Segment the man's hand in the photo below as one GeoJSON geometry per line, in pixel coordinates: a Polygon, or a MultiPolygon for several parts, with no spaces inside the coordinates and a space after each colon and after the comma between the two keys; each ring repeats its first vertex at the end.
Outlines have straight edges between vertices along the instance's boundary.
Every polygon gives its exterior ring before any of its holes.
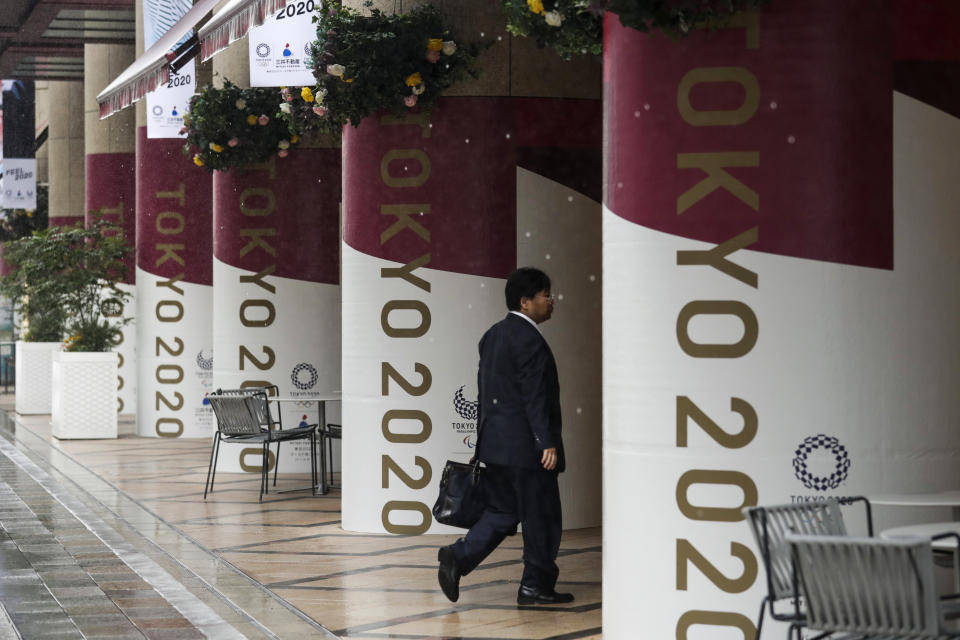
{"type": "Polygon", "coordinates": [[[543,467],[547,470],[553,470],[557,464],[558,457],[556,448],[548,448],[543,451],[541,462],[543,467]]]}

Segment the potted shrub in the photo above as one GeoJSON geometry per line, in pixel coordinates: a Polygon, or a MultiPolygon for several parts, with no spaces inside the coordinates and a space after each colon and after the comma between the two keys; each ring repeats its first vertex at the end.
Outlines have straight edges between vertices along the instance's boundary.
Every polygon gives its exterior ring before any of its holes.
{"type": "MultiPolygon", "coordinates": [[[[30,286],[33,295],[29,298],[25,297],[28,281],[34,285],[44,279],[31,270],[16,276],[16,281],[10,280],[0,289],[0,293],[12,299],[23,323],[20,339],[16,344],[15,361],[21,383],[16,386],[16,412],[23,414],[50,414],[50,399],[51,351],[59,350],[63,332],[64,313],[56,301],[44,297],[50,291],[41,287],[36,290],[30,286]]],[[[4,210],[0,227],[0,241],[5,243],[28,236],[38,229],[47,228],[47,188],[38,188],[38,208],[34,210],[4,210]]],[[[5,276],[10,270],[10,254],[5,252],[4,256],[5,276]]]]}
{"type": "MultiPolygon", "coordinates": [[[[114,346],[126,321],[114,312],[130,295],[118,288],[125,272],[124,260],[130,250],[123,240],[116,225],[98,219],[87,228],[53,228],[36,232],[31,236],[7,243],[5,257],[15,270],[0,280],[0,291],[13,298],[25,320],[27,338],[44,338],[48,343],[57,340],[52,356],[46,356],[50,383],[48,411],[52,414],[53,434],[59,438],[117,437],[117,355],[108,351],[114,346]]],[[[32,395],[38,391],[24,372],[18,343],[18,413],[21,393],[32,395]]]]}

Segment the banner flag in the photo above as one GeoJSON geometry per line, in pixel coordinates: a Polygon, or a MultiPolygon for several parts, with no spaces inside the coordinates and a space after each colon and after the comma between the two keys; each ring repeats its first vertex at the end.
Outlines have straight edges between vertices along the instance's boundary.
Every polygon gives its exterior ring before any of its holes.
{"type": "MultiPolygon", "coordinates": [[[[186,136],[180,132],[184,125],[183,114],[188,110],[190,97],[195,93],[195,62],[191,60],[177,72],[171,71],[171,77],[166,83],[147,95],[147,135],[148,139],[165,138],[181,138],[186,136]]],[[[145,49],[148,49],[188,12],[192,5],[189,0],[144,0],[143,11],[145,42],[145,49]]],[[[194,35],[192,30],[184,37],[184,41],[194,35]]]]}
{"type": "Polygon", "coordinates": [[[2,170],[0,177],[0,208],[36,210],[36,163],[34,155],[35,107],[34,82],[30,80],[3,81],[2,116],[5,134],[2,138],[2,153],[0,159],[2,170]]]}

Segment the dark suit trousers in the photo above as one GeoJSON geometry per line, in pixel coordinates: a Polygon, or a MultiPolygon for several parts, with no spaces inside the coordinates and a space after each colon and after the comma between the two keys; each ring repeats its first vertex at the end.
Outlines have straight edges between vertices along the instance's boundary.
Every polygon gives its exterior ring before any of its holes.
{"type": "Polygon", "coordinates": [[[483,478],[487,506],[479,521],[470,529],[465,537],[458,540],[453,546],[460,573],[466,575],[479,565],[507,536],[516,533],[516,525],[521,522],[524,547],[523,557],[524,567],[521,585],[553,590],[559,571],[555,561],[559,550],[562,528],[562,518],[557,473],[544,470],[533,470],[487,464],[483,478]]]}

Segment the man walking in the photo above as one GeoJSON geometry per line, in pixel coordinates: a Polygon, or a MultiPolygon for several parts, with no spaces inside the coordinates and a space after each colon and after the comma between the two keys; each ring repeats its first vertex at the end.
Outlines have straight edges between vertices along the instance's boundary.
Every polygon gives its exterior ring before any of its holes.
{"type": "Polygon", "coordinates": [[[489,329],[480,341],[478,443],[476,456],[486,465],[483,483],[487,504],[482,516],[463,538],[439,550],[438,580],[445,595],[455,603],[459,597],[459,578],[470,573],[509,535],[515,534],[518,523],[522,524],[524,568],[517,599],[518,604],[559,604],[573,601],[573,595],[554,591],[559,571],[556,562],[562,530],[558,475],[565,467],[562,439],[558,376],[555,360],[537,325],[551,318],[553,307],[549,276],[536,268],[524,267],[513,272],[507,279],[505,293],[508,315],[489,329]]]}

